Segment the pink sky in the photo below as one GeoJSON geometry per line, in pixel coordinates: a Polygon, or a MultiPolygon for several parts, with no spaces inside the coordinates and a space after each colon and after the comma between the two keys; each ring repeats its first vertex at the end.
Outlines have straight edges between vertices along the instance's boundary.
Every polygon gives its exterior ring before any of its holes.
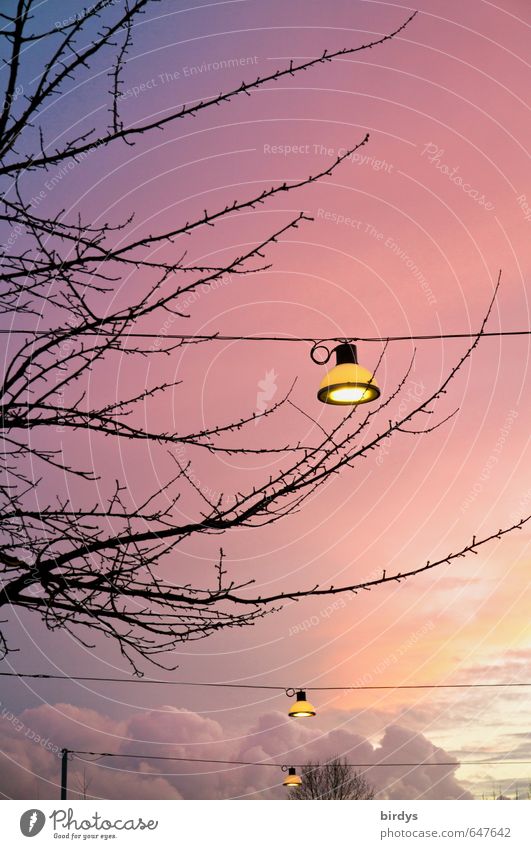
{"type": "MultiPolygon", "coordinates": [[[[49,189],[50,174],[33,176],[32,192],[44,191],[43,208],[81,211],[92,220],[119,220],[136,211],[129,233],[161,229],[280,181],[306,178],[370,132],[370,143],[323,181],[198,233],[173,247],[192,263],[218,262],[268,236],[303,209],[316,218],[268,249],[269,271],[230,280],[189,303],[190,319],[175,323],[169,332],[325,336],[451,333],[478,329],[501,267],[502,284],[489,329],[530,328],[528,293],[531,186],[528,161],[529,5],[523,0],[422,1],[412,25],[394,41],[283,81],[142,140],[134,147],[95,153],[49,189]]],[[[400,435],[319,490],[299,513],[272,527],[234,532],[222,537],[228,567],[237,579],[254,577],[260,592],[353,582],[383,568],[401,570],[446,554],[531,512],[529,338],[485,339],[437,409],[441,418],[459,406],[459,413],[437,432],[421,437],[400,435]]],[[[487,756],[530,759],[527,692],[481,691],[314,693],[319,717],[299,724],[287,719],[284,695],[179,688],[87,686],[19,683],[3,687],[0,733],[6,756],[0,790],[8,797],[56,797],[59,761],[32,740],[28,728],[62,746],[152,752],[157,746],[202,757],[297,760],[358,752],[369,758],[423,759],[436,746],[457,760],[487,756]]],[[[403,583],[360,595],[293,602],[248,630],[222,634],[175,652],[176,680],[224,680],[302,686],[531,680],[529,530],[525,529],[471,557],[403,583]]],[[[291,2],[235,0],[204,5],[157,3],[138,25],[126,73],[123,120],[138,121],[307,57],[369,40],[398,26],[410,8],[377,0],[291,2]],[[210,66],[231,59],[245,60],[237,69],[210,66]]],[[[271,382],[273,403],[297,380],[292,400],[325,427],[333,427],[342,411],[319,404],[315,394],[323,370],[312,363],[305,344],[217,343],[189,347],[140,374],[124,362],[93,380],[92,397],[110,398],[139,381],[182,380],[172,395],[145,409],[146,423],[183,429],[235,420],[256,410],[261,380],[271,382]]],[[[121,760],[118,773],[87,765],[93,796],[180,798],[272,797],[279,777],[269,768],[225,773],[211,767],[201,779],[128,775],[121,760]]],[[[8,634],[22,650],[1,668],[107,675],[126,670],[116,650],[105,641],[90,650],[14,611],[8,634]]],[[[529,767],[461,767],[457,770],[369,773],[383,798],[451,798],[528,784],[529,767]]],[[[106,471],[97,496],[107,498],[116,475],[127,484],[132,504],[169,475],[165,450],[127,445],[118,453],[94,436],[86,443],[66,439],[64,449],[106,471]]],[[[207,491],[227,493],[267,477],[277,461],[188,454],[194,476],[207,491]]],[[[464,341],[418,342],[414,370],[392,410],[434,389],[465,349],[464,341]]],[[[103,115],[105,82],[96,76],[43,115],[51,142],[82,118],[92,126],[103,115]]],[[[293,407],[247,430],[248,445],[315,439],[317,427],[293,407]]],[[[179,568],[205,580],[218,554],[220,538],[207,536],[181,545],[179,568]]],[[[392,391],[412,355],[412,344],[390,345],[378,373],[383,395],[392,391]]],[[[374,368],[382,346],[359,344],[360,362],[374,368]]],[[[133,272],[116,294],[121,300],[143,283],[133,272]]],[[[180,515],[197,516],[198,500],[187,495],[180,504],[180,515]]],[[[48,483],[51,492],[65,487],[59,476],[48,483]]],[[[48,4],[54,21],[60,3],[48,4]]],[[[138,764],[142,774],[157,768],[138,764]]]]}

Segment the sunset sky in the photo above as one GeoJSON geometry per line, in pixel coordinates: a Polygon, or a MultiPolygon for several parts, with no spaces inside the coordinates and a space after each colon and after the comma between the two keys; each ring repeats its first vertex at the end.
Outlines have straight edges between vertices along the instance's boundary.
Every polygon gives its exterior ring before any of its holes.
{"type": "MultiPolygon", "coordinates": [[[[216,264],[259,243],[303,210],[313,218],[266,249],[267,272],[232,277],[203,290],[186,305],[191,318],[148,327],[151,332],[326,338],[473,332],[480,327],[501,269],[501,286],[487,330],[524,330],[531,327],[527,282],[530,274],[531,194],[529,161],[529,4],[524,0],[421,0],[417,17],[395,40],[271,84],[140,139],[133,148],[118,142],[75,165],[29,175],[24,188],[41,212],[81,214],[88,222],[122,221],[135,211],[126,235],[167,229],[276,183],[296,181],[320,171],[369,132],[369,142],[328,177],[154,250],[153,257],[185,255],[189,264],[216,264]]],[[[531,766],[458,766],[459,760],[531,760],[528,690],[481,689],[312,692],[312,686],[531,682],[530,525],[468,557],[409,580],[358,594],[292,601],[247,629],[236,629],[182,647],[168,658],[171,674],[143,664],[145,676],[188,681],[220,681],[307,687],[318,716],[298,721],[286,717],[290,702],[282,692],[2,680],[0,709],[1,791],[8,798],[58,798],[59,760],[52,747],[221,759],[297,763],[343,755],[353,762],[455,760],[455,768],[376,768],[366,773],[381,798],[466,798],[528,792],[531,766]]],[[[352,583],[383,571],[405,571],[452,552],[531,513],[530,446],[531,337],[485,338],[434,409],[434,422],[459,409],[443,427],[423,436],[400,434],[319,488],[297,513],[274,525],[194,538],[180,545],[177,562],[164,565],[207,585],[222,544],[231,578],[255,581],[257,594],[352,583]]],[[[121,108],[125,125],[149,119],[306,58],[372,40],[399,27],[411,7],[378,0],[230,0],[208,3],[177,0],[155,4],[138,20],[126,67],[121,108]]],[[[94,374],[89,393],[100,402],[152,382],[182,381],[162,399],[145,404],[145,425],[182,431],[231,422],[279,401],[295,381],[291,405],[247,428],[242,438],[250,446],[312,441],[339,421],[343,409],[318,403],[315,392],[326,369],[311,362],[309,343],[220,342],[187,346],[139,365],[124,361],[94,374]]],[[[263,767],[227,767],[118,759],[71,765],[71,790],[79,789],[84,768],[90,796],[106,798],[284,798],[280,771],[263,767]]],[[[170,476],[167,449],[154,444],[114,446],[98,436],[44,434],[36,437],[101,474],[98,484],[68,483],[60,472],[46,471],[45,492],[105,503],[119,477],[134,505],[170,476]]],[[[131,671],[114,644],[82,632],[95,646],[85,647],[64,632],[48,632],[36,616],[13,609],[4,630],[15,652],[0,663],[0,670],[126,677],[131,671]]],[[[465,339],[390,343],[377,373],[383,397],[393,392],[415,351],[414,368],[390,410],[369,434],[434,390],[466,349],[465,339]]],[[[108,121],[108,67],[101,61],[43,109],[41,118],[50,146],[108,121]]],[[[195,482],[209,494],[229,494],[268,477],[284,460],[274,455],[207,455],[186,449],[195,482]]],[[[49,27],[84,5],[49,0],[38,11],[49,27]]],[[[29,45],[24,62],[25,85],[31,86],[43,62],[41,46],[29,45]]],[[[201,498],[187,489],[176,509],[179,519],[198,516],[201,498]]],[[[142,285],[141,272],[133,271],[114,291],[120,304],[142,285]]],[[[359,343],[360,363],[374,369],[383,345],[359,343]]]]}

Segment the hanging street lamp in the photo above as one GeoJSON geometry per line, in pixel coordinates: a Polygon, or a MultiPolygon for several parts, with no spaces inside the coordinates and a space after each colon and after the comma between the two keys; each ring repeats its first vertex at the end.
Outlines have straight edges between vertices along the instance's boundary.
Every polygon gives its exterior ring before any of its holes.
{"type": "Polygon", "coordinates": [[[318,399],[324,403],[336,405],[355,405],[370,402],[377,399],[380,395],[380,390],[371,372],[358,364],[356,345],[347,342],[343,342],[330,351],[323,345],[315,345],[311,352],[311,356],[314,362],[321,364],[328,362],[332,353],[336,353],[336,364],[325,376],[321,382],[317,395],[318,399]],[[324,348],[328,354],[327,358],[323,360],[316,359],[315,352],[320,348],[324,348]]]}
{"type": "Polygon", "coordinates": [[[288,773],[283,782],[283,786],[291,788],[297,788],[302,785],[302,781],[300,777],[296,774],[296,770],[293,766],[288,768],[288,773]]]}
{"type": "Polygon", "coordinates": [[[291,717],[310,717],[316,715],[316,708],[307,700],[305,691],[299,690],[296,694],[296,700],[287,713],[291,717]]]}

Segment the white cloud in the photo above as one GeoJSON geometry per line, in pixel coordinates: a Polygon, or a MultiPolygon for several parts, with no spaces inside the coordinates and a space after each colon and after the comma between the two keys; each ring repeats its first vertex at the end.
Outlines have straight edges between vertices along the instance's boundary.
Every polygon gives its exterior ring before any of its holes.
{"type": "MultiPolygon", "coordinates": [[[[342,755],[352,763],[443,761],[453,760],[445,751],[434,746],[424,735],[397,725],[388,726],[377,748],[361,735],[346,729],[323,731],[313,722],[297,722],[278,712],[260,714],[250,727],[229,735],[218,722],[189,711],[166,706],[163,712],[151,709],[117,721],[96,711],[65,704],[57,704],[28,709],[12,721],[5,715],[0,722],[1,749],[4,753],[0,790],[9,798],[58,798],[59,792],[60,758],[57,751],[63,746],[95,752],[108,751],[131,755],[141,752],[176,757],[247,761],[273,761],[287,765],[342,755]]],[[[172,798],[211,799],[251,797],[284,798],[281,770],[273,767],[189,763],[174,761],[143,760],[139,758],[104,758],[92,763],[92,757],[87,755],[86,760],[72,759],[69,769],[70,791],[80,790],[85,772],[88,795],[103,798],[172,798]]],[[[380,798],[471,798],[455,777],[455,767],[377,767],[366,770],[366,776],[375,787],[380,798]]]]}

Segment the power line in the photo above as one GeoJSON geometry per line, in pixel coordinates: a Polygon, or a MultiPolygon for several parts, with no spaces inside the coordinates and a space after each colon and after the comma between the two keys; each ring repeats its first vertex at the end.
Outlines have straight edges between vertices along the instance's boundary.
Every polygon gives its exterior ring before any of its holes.
{"type": "MultiPolygon", "coordinates": [[[[239,760],[199,758],[138,753],[98,752],[63,748],[61,752],[61,799],[65,800],[67,796],[68,762],[70,755],[85,763],[97,763],[103,758],[124,758],[142,760],[154,760],[240,767],[253,766],[258,767],[262,766],[275,768],[295,775],[295,769],[325,769],[329,762],[309,767],[305,764],[286,764],[270,761],[260,761],[256,762],[239,760]],[[86,760],[93,757],[97,760],[86,760]]],[[[441,761],[401,762],[349,763],[344,765],[359,770],[363,770],[381,767],[386,768],[447,767],[458,768],[471,765],[477,766],[508,765],[530,765],[531,761],[498,759],[494,760],[441,761]]],[[[168,773],[157,773],[162,776],[168,773]]]]}
{"type": "MultiPolygon", "coordinates": [[[[181,681],[172,681],[160,679],[106,677],[39,673],[0,672],[0,677],[11,677],[23,679],[60,680],[86,682],[132,684],[142,684],[237,689],[266,690],[283,692],[300,689],[277,684],[255,684],[215,682],[181,681]]],[[[328,686],[307,686],[300,688],[311,692],[324,691],[408,690],[413,689],[459,689],[531,687],[531,682],[502,682],[486,683],[474,682],[472,683],[437,684],[360,685],[328,686]]]]}
{"type": "MultiPolygon", "coordinates": [[[[368,342],[385,343],[407,341],[425,341],[457,339],[470,339],[479,336],[488,337],[531,336],[531,330],[509,330],[505,331],[464,332],[459,333],[412,335],[378,336],[353,336],[327,337],[320,339],[316,337],[259,335],[224,335],[218,333],[208,334],[165,334],[144,332],[124,333],[123,338],[160,338],[170,340],[180,340],[184,342],[217,341],[276,342],[316,343],[317,342],[368,342]]],[[[12,329],[2,328],[0,334],[23,334],[32,335],[37,337],[50,336],[56,333],[58,339],[62,338],[62,332],[53,330],[12,329]]],[[[103,329],[99,331],[88,331],[78,335],[91,336],[102,336],[113,335],[103,329]]],[[[64,335],[71,335],[69,329],[64,335]]]]}
{"type": "MultiPolygon", "coordinates": [[[[69,754],[102,757],[134,758],[142,760],[156,760],[241,766],[263,766],[281,768],[286,765],[278,762],[263,761],[257,762],[234,760],[183,757],[162,755],[148,755],[140,753],[125,753],[99,752],[76,750],[67,750],[69,754]]],[[[481,760],[424,762],[377,762],[373,764],[369,763],[349,763],[344,765],[354,768],[391,767],[448,766],[457,767],[463,765],[493,765],[502,764],[513,765],[517,764],[530,765],[530,761],[496,759],[498,760],[481,760]]],[[[303,768],[305,764],[289,764],[297,768],[303,768]]],[[[321,767],[327,765],[322,763],[321,767]]]]}

